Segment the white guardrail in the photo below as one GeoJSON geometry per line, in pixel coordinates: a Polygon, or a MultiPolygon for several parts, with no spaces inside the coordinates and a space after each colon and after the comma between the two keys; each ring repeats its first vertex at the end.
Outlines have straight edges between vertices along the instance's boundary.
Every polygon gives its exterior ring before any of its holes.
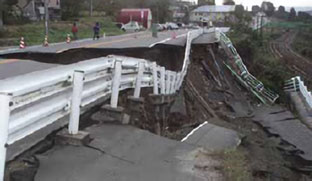
{"type": "Polygon", "coordinates": [[[286,81],[284,86],[284,90],[287,92],[300,92],[304,98],[309,107],[312,108],[312,95],[310,91],[308,91],[307,86],[304,85],[304,83],[298,75],[297,77],[291,78],[291,79],[286,81]]]}
{"type": "Polygon", "coordinates": [[[189,58],[192,41],[203,33],[202,29],[188,32],[183,69],[179,72],[174,72],[159,66],[154,62],[142,59],[117,56],[110,56],[91,60],[69,65],[61,66],[42,71],[35,72],[20,76],[0,81],[0,180],[3,180],[5,166],[7,146],[12,144],[68,115],[69,117],[69,125],[68,129],[70,134],[77,134],[79,126],[79,116],[83,112],[93,103],[106,97],[110,97],[110,105],[115,108],[117,107],[119,92],[126,89],[134,88],[134,97],[139,97],[141,88],[146,87],[153,87],[153,94],[172,94],[179,90],[186,75],[188,66],[190,62],[189,58]]]}

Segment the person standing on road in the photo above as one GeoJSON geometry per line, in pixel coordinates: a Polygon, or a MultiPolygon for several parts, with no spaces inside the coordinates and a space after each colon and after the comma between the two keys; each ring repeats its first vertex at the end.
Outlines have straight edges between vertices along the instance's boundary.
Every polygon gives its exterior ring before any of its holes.
{"type": "Polygon", "coordinates": [[[99,33],[100,35],[100,26],[99,22],[96,22],[95,26],[93,28],[94,33],[93,40],[95,40],[95,38],[98,40],[100,36],[99,33]]]}
{"type": "Polygon", "coordinates": [[[78,32],[78,28],[76,23],[73,23],[72,29],[73,39],[76,40],[78,39],[78,35],[77,37],[78,32]]]}

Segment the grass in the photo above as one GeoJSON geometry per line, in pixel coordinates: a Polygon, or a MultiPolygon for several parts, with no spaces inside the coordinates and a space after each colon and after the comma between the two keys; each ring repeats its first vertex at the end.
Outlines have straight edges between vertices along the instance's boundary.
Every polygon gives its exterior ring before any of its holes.
{"type": "Polygon", "coordinates": [[[229,149],[231,150],[220,151],[212,153],[211,155],[215,157],[219,160],[221,160],[221,170],[226,179],[226,180],[237,181],[247,181],[252,180],[252,176],[250,172],[249,173],[248,163],[246,155],[247,154],[242,151],[237,149],[229,149]]]}
{"type": "Polygon", "coordinates": [[[298,30],[299,31],[297,35],[294,40],[294,41],[291,46],[292,46],[293,49],[300,54],[310,59],[312,59],[312,38],[311,31],[312,33],[312,28],[303,28],[298,30]]]}
{"type": "MultiPolygon", "coordinates": [[[[45,36],[44,29],[45,31],[44,22],[35,22],[30,24],[18,25],[8,25],[0,34],[0,39],[6,39],[12,41],[14,45],[18,45],[20,37],[24,37],[27,45],[31,45],[42,44],[45,36]]],[[[119,35],[123,33],[120,29],[115,26],[110,17],[84,17],[77,19],[77,24],[79,29],[78,36],[79,39],[90,38],[93,36],[93,27],[95,22],[99,22],[101,26],[101,36],[105,33],[107,37],[108,36],[119,35]]],[[[60,42],[65,42],[67,34],[71,34],[71,29],[73,21],[59,21],[57,22],[50,22],[49,27],[49,43],[60,42]]],[[[6,46],[5,41],[1,41],[0,46],[6,46]]]]}

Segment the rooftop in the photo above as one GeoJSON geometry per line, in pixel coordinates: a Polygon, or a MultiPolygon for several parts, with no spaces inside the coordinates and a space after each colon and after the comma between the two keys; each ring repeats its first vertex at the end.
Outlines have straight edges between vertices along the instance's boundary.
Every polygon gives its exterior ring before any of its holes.
{"type": "Polygon", "coordinates": [[[211,5],[204,5],[206,6],[201,6],[192,11],[193,12],[233,12],[235,9],[235,5],[215,5],[217,6],[211,5]]]}

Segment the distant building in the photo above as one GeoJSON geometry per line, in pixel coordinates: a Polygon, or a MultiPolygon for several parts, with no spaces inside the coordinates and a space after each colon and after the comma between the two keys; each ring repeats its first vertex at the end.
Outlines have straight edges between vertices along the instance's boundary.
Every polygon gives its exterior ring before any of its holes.
{"type": "Polygon", "coordinates": [[[119,14],[117,18],[117,21],[121,23],[126,24],[130,22],[131,21],[136,21],[144,27],[148,29],[151,27],[152,21],[152,14],[150,9],[122,9],[119,14]]]}
{"type": "Polygon", "coordinates": [[[183,22],[188,21],[189,17],[189,10],[194,4],[192,2],[188,1],[177,1],[169,7],[170,12],[171,10],[172,17],[174,22],[183,22]]]}
{"type": "Polygon", "coordinates": [[[219,5],[215,6],[205,5],[206,6],[201,6],[190,12],[190,21],[199,23],[200,22],[206,22],[211,21],[214,23],[223,23],[226,21],[231,21],[233,20],[233,16],[232,14],[235,10],[235,5],[219,5]]]}
{"type": "MultiPolygon", "coordinates": [[[[23,9],[23,16],[28,18],[31,20],[40,20],[44,19],[44,13],[45,15],[44,8],[44,4],[45,0],[29,0],[31,1],[25,0],[19,0],[17,5],[21,8],[23,9]]],[[[62,0],[49,0],[48,3],[48,8],[50,19],[60,19],[61,17],[61,10],[60,1],[62,0]]]]}

